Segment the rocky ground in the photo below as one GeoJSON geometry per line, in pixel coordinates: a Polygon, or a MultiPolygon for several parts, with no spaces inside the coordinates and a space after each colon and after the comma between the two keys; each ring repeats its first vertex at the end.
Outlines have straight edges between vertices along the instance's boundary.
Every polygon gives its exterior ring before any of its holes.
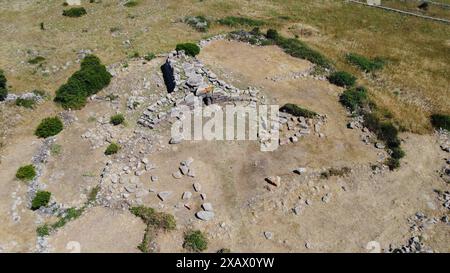
{"type": "Polygon", "coordinates": [[[44,140],[18,139],[6,148],[2,156],[0,213],[6,220],[0,232],[0,251],[66,252],[74,249],[84,252],[134,252],[144,233],[145,225],[128,211],[130,206],[143,205],[174,215],[177,222],[176,231],[159,233],[153,240],[154,249],[161,252],[185,251],[182,246],[184,232],[190,228],[200,229],[208,235],[210,253],[226,247],[235,252],[360,252],[374,251],[429,252],[449,252],[449,183],[448,132],[438,132],[434,135],[402,134],[402,139],[407,155],[398,171],[390,171],[383,163],[388,154],[357,118],[352,118],[338,102],[338,96],[342,90],[313,74],[314,68],[311,63],[288,56],[275,46],[258,47],[219,36],[200,42],[203,51],[196,59],[175,51],[150,61],[137,58],[125,66],[120,63],[109,66],[109,70],[114,77],[110,85],[92,98],[84,110],[60,113],[66,128],[58,136],[44,140]],[[259,141],[210,141],[188,140],[170,133],[171,124],[180,119],[180,107],[192,107],[197,100],[205,104],[225,105],[230,104],[255,107],[260,104],[299,104],[318,113],[318,118],[304,119],[281,113],[277,122],[281,129],[280,147],[272,152],[261,152],[259,141]],[[36,237],[36,228],[68,213],[70,207],[84,208],[82,215],[47,236],[36,237]],[[38,176],[27,185],[13,180],[17,166],[30,161],[38,167],[38,176]],[[46,189],[53,193],[51,207],[32,212],[28,208],[36,189],[46,189]],[[112,126],[108,118],[117,112],[125,113],[126,125],[112,126]],[[121,145],[120,153],[107,157],[102,153],[111,141],[121,145]],[[98,186],[95,203],[88,203],[89,193],[98,186]],[[54,153],[55,144],[60,145],[62,151],[54,153]],[[173,88],[173,92],[167,93],[166,85],[173,88]],[[24,148],[25,140],[32,144],[24,148]]]}

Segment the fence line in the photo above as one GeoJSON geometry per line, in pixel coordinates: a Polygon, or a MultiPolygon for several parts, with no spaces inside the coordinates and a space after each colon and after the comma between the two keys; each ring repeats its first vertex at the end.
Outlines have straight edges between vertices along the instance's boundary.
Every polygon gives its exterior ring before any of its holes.
{"type": "Polygon", "coordinates": [[[377,8],[390,11],[395,12],[402,14],[413,16],[425,19],[441,22],[445,23],[450,24],[450,20],[439,18],[428,16],[418,14],[411,12],[400,10],[383,6],[369,5],[369,4],[354,0],[346,0],[350,2],[359,4],[370,7],[377,8]]]}

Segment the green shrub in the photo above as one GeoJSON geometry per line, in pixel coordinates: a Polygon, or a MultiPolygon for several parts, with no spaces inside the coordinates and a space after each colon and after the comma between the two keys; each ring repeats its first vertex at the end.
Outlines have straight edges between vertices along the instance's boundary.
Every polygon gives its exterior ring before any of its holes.
{"type": "Polygon", "coordinates": [[[100,190],[100,186],[96,185],[98,186],[93,187],[89,193],[88,196],[87,202],[90,203],[94,203],[97,198],[98,193],[100,190]]]}
{"type": "Polygon", "coordinates": [[[80,17],[88,13],[86,11],[84,7],[75,7],[63,11],[63,16],[72,17],[80,17]]]}
{"type": "Polygon", "coordinates": [[[153,53],[147,53],[144,57],[144,58],[146,61],[150,61],[154,59],[155,57],[156,59],[156,55],[153,53]]]}
{"type": "Polygon", "coordinates": [[[434,114],[432,115],[431,116],[431,121],[432,125],[436,128],[440,128],[450,131],[450,115],[438,114],[434,114]]]}
{"type": "Polygon", "coordinates": [[[352,112],[360,108],[362,108],[367,101],[368,99],[367,92],[366,88],[362,87],[351,88],[344,91],[340,96],[340,101],[345,107],[349,108],[352,112]]]}
{"type": "Polygon", "coordinates": [[[42,62],[45,61],[45,58],[41,56],[37,56],[33,58],[28,60],[28,63],[31,64],[37,64],[42,62]]]}
{"type": "Polygon", "coordinates": [[[280,108],[280,111],[283,112],[288,113],[290,114],[298,117],[301,116],[308,118],[312,118],[318,115],[314,112],[303,108],[297,105],[293,104],[286,104],[280,108]]]}
{"type": "Polygon", "coordinates": [[[50,233],[50,227],[46,224],[43,225],[38,227],[37,227],[36,231],[38,236],[41,237],[48,236],[50,233]]]}
{"type": "Polygon", "coordinates": [[[368,129],[376,134],[379,139],[386,143],[387,147],[391,149],[400,146],[400,140],[398,137],[398,129],[390,122],[385,121],[385,122],[381,121],[375,114],[371,113],[366,113],[364,116],[364,126],[368,128],[368,129]]]}
{"type": "Polygon", "coordinates": [[[269,32],[267,38],[283,49],[286,53],[294,57],[308,60],[309,61],[324,68],[330,69],[332,66],[331,61],[326,58],[325,56],[311,48],[304,43],[296,39],[289,38],[285,38],[280,35],[273,35],[276,34],[272,31],[269,32]],[[270,37],[276,37],[274,38],[268,38],[270,37]]]}
{"type": "Polygon", "coordinates": [[[197,230],[192,230],[194,231],[190,231],[185,234],[183,247],[189,250],[196,252],[200,252],[206,250],[208,242],[206,237],[201,231],[197,230]]]}
{"type": "Polygon", "coordinates": [[[127,1],[124,5],[126,7],[134,7],[138,5],[139,3],[139,1],[135,0],[129,0],[131,1],[127,1]]]}
{"type": "Polygon", "coordinates": [[[120,114],[116,114],[110,117],[110,123],[114,125],[114,126],[119,125],[123,123],[124,123],[125,119],[123,115],[123,114],[118,113],[120,114]]]}
{"type": "Polygon", "coordinates": [[[73,220],[76,219],[81,216],[84,211],[84,207],[79,209],[77,208],[72,207],[72,208],[67,209],[63,215],[58,219],[58,221],[51,225],[51,229],[56,229],[62,227],[68,222],[73,220]]]}
{"type": "Polygon", "coordinates": [[[0,70],[0,101],[1,101],[5,100],[8,94],[7,85],[7,80],[4,74],[3,70],[0,70]]]}
{"type": "Polygon", "coordinates": [[[4,88],[0,87],[0,101],[2,101],[6,99],[8,95],[8,92],[6,88],[4,88]]]}
{"type": "Polygon", "coordinates": [[[228,16],[217,21],[219,24],[228,26],[232,27],[241,26],[260,26],[264,25],[264,21],[244,17],[228,16]]]}
{"type": "Polygon", "coordinates": [[[329,82],[338,86],[345,87],[350,87],[354,85],[356,81],[356,77],[347,72],[343,71],[339,71],[332,73],[328,78],[329,82]]]}
{"type": "Polygon", "coordinates": [[[390,150],[392,151],[391,156],[392,158],[399,159],[403,158],[405,156],[405,152],[399,147],[394,147],[390,150]]]}
{"type": "Polygon", "coordinates": [[[161,212],[156,212],[153,208],[142,206],[138,206],[130,208],[130,212],[136,216],[141,218],[146,224],[154,228],[162,229],[167,231],[176,229],[176,221],[173,215],[167,213],[161,212]]]}
{"type": "Polygon", "coordinates": [[[15,105],[18,106],[23,107],[31,109],[34,108],[36,101],[32,98],[25,98],[27,99],[18,98],[17,100],[16,98],[15,105]]]}
{"type": "Polygon", "coordinates": [[[400,167],[400,163],[399,159],[391,157],[389,158],[385,161],[385,164],[390,168],[388,169],[392,170],[396,169],[400,167]]]}
{"type": "Polygon", "coordinates": [[[269,39],[273,40],[277,40],[279,38],[279,34],[278,34],[277,30],[273,29],[269,29],[268,31],[267,29],[266,37],[269,39]]]}
{"type": "Polygon", "coordinates": [[[26,165],[19,168],[16,173],[16,178],[17,178],[23,181],[28,181],[33,179],[36,175],[36,171],[34,166],[30,164],[31,165],[26,165]]]}
{"type": "Polygon", "coordinates": [[[120,150],[120,146],[119,145],[115,143],[110,143],[112,144],[109,144],[104,153],[106,154],[104,155],[110,155],[115,154],[120,150]]]}
{"type": "Polygon", "coordinates": [[[40,124],[38,126],[35,132],[35,135],[41,138],[45,138],[56,135],[63,130],[63,124],[61,120],[57,117],[49,117],[51,118],[46,118],[42,120],[40,124]]]}
{"type": "Polygon", "coordinates": [[[52,156],[56,156],[60,154],[62,149],[62,146],[58,144],[54,143],[55,144],[52,144],[50,148],[50,152],[52,156]]]}
{"type": "Polygon", "coordinates": [[[184,43],[182,44],[177,44],[176,49],[177,51],[181,51],[183,50],[186,54],[191,56],[194,57],[200,53],[200,49],[199,46],[193,43],[184,43]]]}
{"type": "Polygon", "coordinates": [[[361,55],[359,55],[354,53],[350,53],[346,55],[346,57],[347,61],[352,64],[358,67],[365,72],[371,72],[382,69],[385,65],[385,61],[382,59],[378,57],[371,60],[361,55]]]}
{"type": "Polygon", "coordinates": [[[63,108],[68,109],[80,109],[86,105],[87,97],[96,93],[109,84],[112,77],[110,73],[107,71],[105,66],[101,64],[99,58],[93,55],[87,55],[80,64],[80,69],[71,76],[66,83],[61,86],[56,92],[56,95],[54,101],[62,105],[63,108]]]}
{"type": "Polygon", "coordinates": [[[32,201],[31,209],[34,210],[36,210],[40,208],[40,207],[47,206],[49,202],[51,197],[51,193],[47,191],[38,191],[32,201]]]}

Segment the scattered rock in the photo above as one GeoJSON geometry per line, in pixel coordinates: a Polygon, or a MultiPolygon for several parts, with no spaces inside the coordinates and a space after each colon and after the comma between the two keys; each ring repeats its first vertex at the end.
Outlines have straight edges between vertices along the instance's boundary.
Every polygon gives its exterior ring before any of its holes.
{"type": "Polygon", "coordinates": [[[201,191],[201,187],[202,188],[200,183],[194,183],[193,186],[195,191],[197,192],[201,191]]]}

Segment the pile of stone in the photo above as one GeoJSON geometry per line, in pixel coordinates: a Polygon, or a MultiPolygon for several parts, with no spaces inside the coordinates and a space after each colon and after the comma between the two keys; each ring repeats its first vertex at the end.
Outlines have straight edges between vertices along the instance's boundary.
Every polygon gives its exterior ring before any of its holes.
{"type": "Polygon", "coordinates": [[[97,121],[96,127],[88,129],[88,130],[80,136],[89,141],[92,149],[96,149],[114,141],[118,137],[120,133],[120,128],[116,126],[111,125],[108,117],[104,116],[96,119],[96,123],[97,121]]]}
{"type": "Polygon", "coordinates": [[[193,178],[195,177],[195,171],[192,169],[191,164],[193,163],[194,159],[191,157],[188,158],[188,159],[181,162],[180,163],[179,169],[171,175],[176,179],[181,179],[183,175],[184,176],[187,176],[193,178]]]}
{"type": "MultiPolygon", "coordinates": [[[[192,109],[196,105],[210,105],[214,103],[227,102],[231,102],[235,103],[242,102],[249,103],[255,106],[258,100],[259,90],[252,88],[245,90],[241,90],[221,80],[197,59],[186,55],[183,51],[174,51],[169,53],[165,63],[162,67],[163,74],[167,89],[169,93],[160,98],[146,109],[138,120],[138,124],[153,129],[171,118],[181,118],[178,114],[184,105],[192,109]]],[[[182,136],[176,136],[169,143],[176,144],[182,142],[182,136]]],[[[213,39],[223,38],[222,36],[218,36],[213,39]]]]}
{"type": "Polygon", "coordinates": [[[327,116],[319,116],[315,118],[296,117],[284,112],[280,112],[279,115],[280,141],[280,145],[285,145],[291,143],[295,143],[299,141],[303,137],[313,134],[318,136],[321,138],[325,137],[325,134],[321,133],[321,127],[325,124],[327,120],[327,116]]]}
{"type": "Polygon", "coordinates": [[[44,99],[39,95],[33,92],[29,92],[22,94],[18,95],[16,94],[8,93],[7,97],[2,101],[0,101],[0,103],[3,103],[14,102],[18,99],[34,100],[36,103],[40,103],[44,101],[44,99]]]}
{"type": "Polygon", "coordinates": [[[421,237],[419,236],[414,236],[409,239],[405,245],[395,248],[391,245],[388,251],[388,252],[395,253],[433,253],[433,250],[429,247],[425,246],[423,242],[421,242],[421,237]]]}

